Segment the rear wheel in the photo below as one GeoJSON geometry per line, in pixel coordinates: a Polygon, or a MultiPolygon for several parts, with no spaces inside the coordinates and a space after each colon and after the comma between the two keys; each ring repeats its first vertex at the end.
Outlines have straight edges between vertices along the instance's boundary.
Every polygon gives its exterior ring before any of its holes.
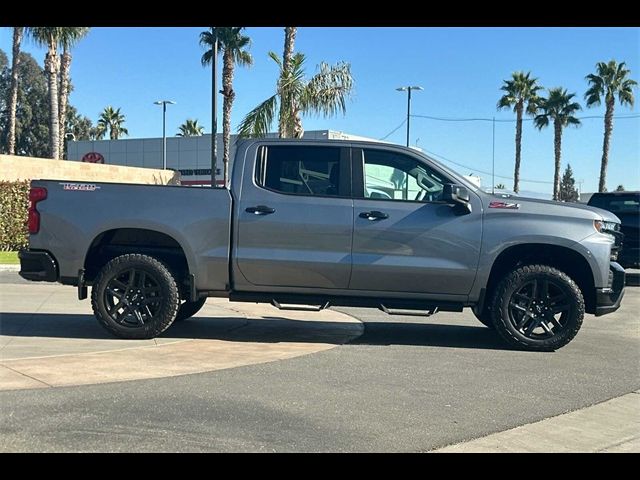
{"type": "Polygon", "coordinates": [[[491,308],[495,328],[508,343],[522,349],[534,351],[551,351],[561,348],[573,339],[581,327],[584,315],[584,299],[581,291],[575,282],[565,273],[555,268],[544,265],[529,265],[515,269],[501,281],[494,295],[491,308]]]}
{"type": "Polygon", "coordinates": [[[182,321],[188,319],[194,315],[202,308],[206,301],[207,297],[202,297],[194,302],[188,301],[183,302],[180,306],[177,313],[175,321],[182,321]]]}
{"type": "Polygon", "coordinates": [[[92,290],[92,306],[96,317],[103,327],[116,336],[128,339],[148,339],[159,335],[171,325],[175,318],[179,307],[179,292],[174,278],[165,265],[153,257],[139,254],[128,254],[114,258],[103,267],[96,278],[92,290]]]}

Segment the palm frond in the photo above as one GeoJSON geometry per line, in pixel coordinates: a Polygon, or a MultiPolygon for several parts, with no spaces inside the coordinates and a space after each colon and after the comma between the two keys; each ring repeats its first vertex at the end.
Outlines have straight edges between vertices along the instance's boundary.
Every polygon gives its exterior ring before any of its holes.
{"type": "Polygon", "coordinates": [[[341,62],[335,65],[331,66],[324,62],[320,64],[319,72],[310,79],[305,88],[300,102],[301,110],[306,112],[311,111],[322,114],[326,116],[332,116],[339,112],[346,113],[346,100],[350,96],[353,86],[353,79],[350,69],[350,64],[345,62],[341,62]]]}
{"type": "Polygon", "coordinates": [[[264,101],[246,115],[240,124],[238,130],[239,137],[264,137],[268,132],[274,120],[277,104],[277,95],[273,95],[273,96],[264,101]]]}
{"type": "Polygon", "coordinates": [[[537,115],[534,119],[534,124],[536,128],[540,130],[548,126],[549,124],[549,116],[545,114],[540,114],[542,115],[537,115]]]}
{"type": "Polygon", "coordinates": [[[276,63],[279,67],[281,71],[282,69],[282,61],[275,52],[271,51],[269,51],[268,54],[269,57],[276,62],[276,63]]]}

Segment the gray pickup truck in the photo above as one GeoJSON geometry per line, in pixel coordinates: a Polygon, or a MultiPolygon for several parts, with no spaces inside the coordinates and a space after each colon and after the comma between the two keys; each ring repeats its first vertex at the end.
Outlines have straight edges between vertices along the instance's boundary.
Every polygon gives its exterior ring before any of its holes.
{"type": "Polygon", "coordinates": [[[483,324],[496,330],[512,347],[549,352],[568,344],[580,329],[585,312],[599,316],[618,310],[624,292],[625,272],[614,260],[621,245],[620,221],[613,213],[586,206],[487,194],[459,174],[417,151],[384,143],[343,141],[261,140],[238,143],[229,189],[37,180],[31,182],[29,218],[29,249],[20,252],[22,278],[54,282],[77,286],[79,300],[87,297],[87,286],[92,286],[91,302],[97,319],[107,330],[122,338],[151,338],[160,334],[175,321],[189,318],[201,308],[207,297],[227,297],[233,301],[268,302],[279,308],[346,306],[377,307],[390,314],[431,314],[441,311],[459,311],[468,306],[483,324]]]}

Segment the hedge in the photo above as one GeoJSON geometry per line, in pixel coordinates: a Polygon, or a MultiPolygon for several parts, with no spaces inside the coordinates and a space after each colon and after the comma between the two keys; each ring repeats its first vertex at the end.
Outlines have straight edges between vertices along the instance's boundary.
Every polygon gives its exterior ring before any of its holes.
{"type": "Polygon", "coordinates": [[[29,202],[28,198],[30,183],[29,181],[22,181],[12,182],[0,181],[0,250],[7,251],[18,250],[22,248],[26,248],[28,241],[28,232],[26,224],[27,219],[29,202]]]}

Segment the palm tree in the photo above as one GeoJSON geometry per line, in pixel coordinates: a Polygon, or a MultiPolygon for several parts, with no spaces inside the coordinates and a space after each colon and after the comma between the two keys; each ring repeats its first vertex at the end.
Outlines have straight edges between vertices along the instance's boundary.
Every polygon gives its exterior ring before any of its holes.
{"type": "Polygon", "coordinates": [[[601,62],[596,63],[596,74],[589,74],[584,78],[589,81],[590,87],[585,94],[587,107],[599,106],[603,97],[606,108],[604,122],[604,132],[603,149],[599,185],[599,192],[606,192],[606,177],[610,140],[613,128],[613,118],[615,103],[615,95],[618,95],[619,104],[633,106],[634,102],[633,89],[638,83],[629,78],[630,70],[625,67],[625,61],[618,64],[614,59],[607,63],[601,62]]]}
{"type": "Polygon", "coordinates": [[[15,154],[16,129],[16,118],[19,75],[20,51],[21,43],[24,33],[24,27],[13,27],[13,34],[12,62],[11,73],[11,82],[8,108],[9,114],[8,139],[8,154],[13,155],[15,154]]]}
{"type": "Polygon", "coordinates": [[[539,98],[537,92],[544,87],[537,84],[537,78],[530,78],[530,72],[514,72],[511,79],[503,81],[503,86],[500,88],[506,93],[498,100],[497,109],[503,109],[512,107],[516,114],[515,159],[514,182],[514,192],[519,192],[519,182],[521,158],[522,122],[523,114],[526,107],[526,113],[530,115],[535,115],[539,98]]]}
{"type": "Polygon", "coordinates": [[[198,124],[198,119],[187,119],[183,124],[179,126],[179,131],[175,136],[188,137],[195,136],[199,136],[203,135],[204,131],[204,127],[198,124]]]}
{"type": "Polygon", "coordinates": [[[350,63],[341,62],[332,67],[323,61],[320,65],[318,73],[308,80],[304,79],[304,66],[305,56],[300,53],[293,55],[290,70],[285,72],[282,62],[275,53],[269,51],[269,56],[277,63],[280,69],[280,74],[276,93],[248,113],[242,121],[239,128],[239,135],[246,137],[251,136],[256,137],[265,136],[272,125],[278,102],[286,106],[281,111],[284,117],[279,119],[279,125],[285,127],[279,131],[281,138],[302,138],[303,130],[300,117],[302,113],[315,113],[327,116],[333,116],[339,111],[346,113],[346,100],[349,96],[353,87],[353,80],[350,70],[350,63]]]}
{"type": "Polygon", "coordinates": [[[554,181],[553,200],[559,200],[560,188],[561,143],[563,128],[570,125],[578,126],[582,123],[573,114],[582,109],[578,102],[571,102],[576,93],[569,94],[565,88],[557,87],[548,90],[548,97],[539,99],[539,113],[534,119],[535,126],[539,129],[546,127],[553,121],[554,129],[554,144],[555,164],[554,181]]]}
{"type": "Polygon", "coordinates": [[[112,106],[107,106],[101,114],[97,124],[96,138],[97,137],[101,138],[108,130],[110,135],[110,140],[116,140],[122,135],[128,135],[128,130],[123,127],[125,120],[125,115],[120,113],[120,107],[114,110],[112,106]]]}
{"type": "Polygon", "coordinates": [[[66,125],[65,121],[66,117],[70,83],[70,68],[72,57],[70,52],[72,47],[89,32],[89,27],[62,27],[59,43],[63,51],[61,59],[60,74],[59,111],[59,124],[60,128],[59,139],[59,153],[64,152],[66,125]]]}
{"type": "Polygon", "coordinates": [[[60,143],[59,139],[60,127],[58,88],[58,76],[59,60],[57,49],[64,27],[30,27],[29,30],[31,35],[36,42],[48,49],[45,59],[45,71],[47,76],[48,84],[50,107],[49,115],[50,141],[50,157],[54,159],[59,159],[59,147],[60,143]]]}
{"type": "MultiPolygon", "coordinates": [[[[297,27],[285,27],[284,32],[285,32],[283,54],[282,72],[290,72],[292,64],[294,45],[297,32],[297,27]]],[[[287,108],[287,102],[280,102],[279,123],[279,136],[282,138],[286,138],[291,137],[293,132],[288,132],[286,120],[287,116],[286,110],[287,108]]]]}
{"type": "Polygon", "coordinates": [[[246,48],[250,46],[251,41],[249,37],[242,34],[243,27],[210,27],[211,30],[200,33],[200,44],[208,49],[201,58],[202,66],[212,64],[214,53],[213,49],[216,38],[223,56],[223,68],[222,72],[223,82],[223,88],[221,92],[224,98],[223,105],[223,177],[226,186],[228,178],[228,173],[231,127],[231,112],[235,94],[233,87],[233,78],[235,65],[244,66],[250,66],[253,62],[253,58],[246,48]]]}

